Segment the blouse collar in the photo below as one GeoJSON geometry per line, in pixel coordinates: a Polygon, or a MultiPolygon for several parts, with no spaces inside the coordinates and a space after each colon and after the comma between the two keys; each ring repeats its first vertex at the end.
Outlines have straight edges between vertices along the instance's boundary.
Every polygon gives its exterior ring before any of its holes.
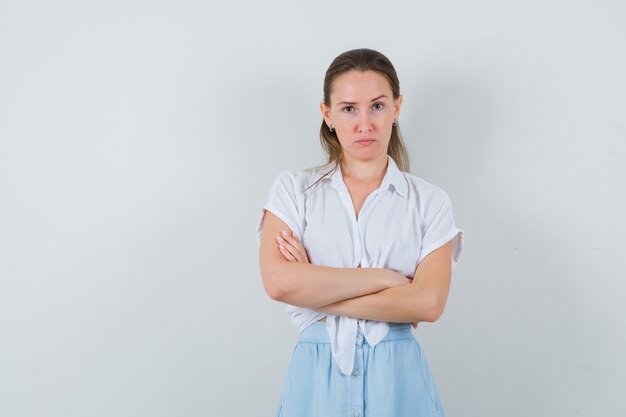
{"type": "MultiPolygon", "coordinates": [[[[408,185],[404,176],[397,166],[391,155],[387,155],[388,159],[388,164],[386,172],[380,186],[381,190],[387,189],[389,185],[393,185],[394,190],[401,196],[406,199],[407,197],[408,185]]],[[[330,177],[325,178],[330,181],[331,188],[339,189],[343,183],[345,186],[345,183],[342,176],[341,165],[339,164],[334,172],[330,177]]]]}

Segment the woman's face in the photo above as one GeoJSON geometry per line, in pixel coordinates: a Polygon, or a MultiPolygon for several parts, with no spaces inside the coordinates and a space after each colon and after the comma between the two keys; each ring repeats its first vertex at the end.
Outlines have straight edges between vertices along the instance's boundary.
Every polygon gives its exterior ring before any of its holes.
{"type": "Polygon", "coordinates": [[[330,107],[322,102],[320,107],[327,126],[334,128],[344,153],[345,157],[366,161],[386,157],[394,121],[398,118],[402,99],[402,95],[394,100],[392,91],[388,81],[383,75],[373,71],[360,71],[352,70],[337,77],[331,86],[330,107]]]}

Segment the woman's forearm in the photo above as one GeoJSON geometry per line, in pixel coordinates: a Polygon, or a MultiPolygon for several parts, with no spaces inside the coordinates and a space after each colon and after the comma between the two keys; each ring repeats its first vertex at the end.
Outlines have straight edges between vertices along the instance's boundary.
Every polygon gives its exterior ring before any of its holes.
{"type": "Polygon", "coordinates": [[[411,283],[388,288],[375,293],[343,300],[314,309],[327,314],[347,316],[357,318],[390,322],[402,322],[436,321],[442,313],[445,301],[438,298],[436,290],[411,283]]]}
{"type": "Polygon", "coordinates": [[[330,267],[301,262],[282,263],[280,273],[280,295],[275,298],[276,300],[293,305],[313,309],[348,299],[374,293],[398,285],[393,276],[393,271],[382,268],[344,268],[330,267]]]}

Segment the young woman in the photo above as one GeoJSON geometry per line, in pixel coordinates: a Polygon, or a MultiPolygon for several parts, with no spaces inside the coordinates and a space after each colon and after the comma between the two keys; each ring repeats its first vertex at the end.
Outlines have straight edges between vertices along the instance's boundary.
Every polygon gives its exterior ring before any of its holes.
{"type": "Polygon", "coordinates": [[[321,143],[329,157],[325,166],[297,172],[282,171],[275,180],[258,221],[257,232],[260,243],[260,266],[264,287],[271,298],[284,303],[299,333],[276,410],[276,417],[412,417],[445,415],[437,387],[423,351],[412,330],[421,321],[434,322],[442,315],[447,298],[452,270],[459,261],[463,243],[463,231],[455,226],[451,202],[444,190],[409,173],[408,156],[397,125],[402,101],[397,74],[390,61],[380,53],[366,48],[344,52],[331,63],[324,80],[324,100],[320,106],[323,119],[320,132],[321,143]]]}

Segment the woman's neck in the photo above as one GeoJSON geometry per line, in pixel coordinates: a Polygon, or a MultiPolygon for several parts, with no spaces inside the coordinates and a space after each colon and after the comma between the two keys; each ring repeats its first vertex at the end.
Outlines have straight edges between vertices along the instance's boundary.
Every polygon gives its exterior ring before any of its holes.
{"type": "Polygon", "coordinates": [[[344,180],[360,183],[365,183],[380,182],[384,177],[386,172],[388,161],[387,153],[374,160],[367,161],[353,160],[355,159],[349,160],[342,159],[341,164],[341,169],[344,180]]]}

